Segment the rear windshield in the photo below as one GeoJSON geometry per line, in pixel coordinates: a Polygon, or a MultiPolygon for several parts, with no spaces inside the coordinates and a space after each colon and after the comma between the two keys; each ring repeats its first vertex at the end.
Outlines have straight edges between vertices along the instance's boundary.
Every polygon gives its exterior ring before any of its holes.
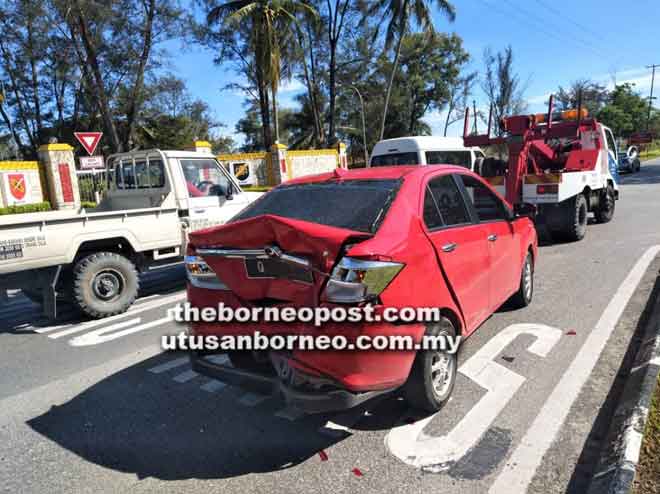
{"type": "Polygon", "coordinates": [[[371,161],[371,167],[384,166],[418,165],[420,162],[417,152],[408,152],[406,153],[395,153],[383,155],[372,156],[371,161]]]}
{"type": "Polygon", "coordinates": [[[232,219],[233,222],[261,215],[269,214],[368,233],[375,233],[383,220],[400,186],[401,180],[346,180],[299,184],[279,187],[261,197],[232,219]]]}
{"type": "Polygon", "coordinates": [[[464,151],[426,151],[426,163],[429,165],[444,164],[462,166],[466,168],[471,168],[471,159],[470,150],[464,151]]]}

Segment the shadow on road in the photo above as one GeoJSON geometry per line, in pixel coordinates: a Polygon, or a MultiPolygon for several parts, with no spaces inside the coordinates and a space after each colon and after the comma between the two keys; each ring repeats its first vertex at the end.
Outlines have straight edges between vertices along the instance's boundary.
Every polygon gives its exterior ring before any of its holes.
{"type": "Polygon", "coordinates": [[[620,174],[620,185],[647,185],[660,184],[660,163],[655,163],[653,164],[649,164],[643,165],[640,171],[636,173],[630,173],[620,174]]]}
{"type": "MultiPolygon", "coordinates": [[[[85,460],[110,469],[135,474],[140,478],[153,477],[164,480],[226,478],[252,473],[277,471],[294,466],[347,437],[350,433],[337,430],[330,435],[319,432],[329,419],[341,423],[341,415],[308,415],[293,421],[274,415],[285,405],[275,396],[253,407],[242,406],[238,401],[242,391],[228,387],[216,393],[210,393],[199,389],[206,379],[199,376],[185,385],[172,381],[171,375],[150,373],[148,369],[164,361],[163,355],[159,355],[104,379],[61,406],[54,406],[47,412],[29,421],[28,425],[35,431],[85,460]]],[[[401,401],[390,398],[385,406],[387,418],[375,413],[384,428],[393,427],[391,418],[404,407],[401,401]]],[[[376,427],[376,421],[371,421],[369,428],[376,427]]]]}

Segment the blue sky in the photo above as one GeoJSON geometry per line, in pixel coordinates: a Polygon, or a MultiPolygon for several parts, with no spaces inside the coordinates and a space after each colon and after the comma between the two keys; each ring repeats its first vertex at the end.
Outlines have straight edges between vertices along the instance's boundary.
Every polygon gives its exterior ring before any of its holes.
{"type": "MultiPolygon", "coordinates": [[[[578,78],[590,78],[609,85],[615,76],[618,83],[631,82],[647,97],[650,88],[651,72],[644,67],[653,63],[660,64],[660,1],[656,0],[537,0],[453,0],[458,14],[452,25],[440,15],[434,15],[436,30],[457,32],[463,39],[465,47],[472,57],[470,69],[481,71],[483,50],[489,46],[496,50],[509,44],[513,47],[516,69],[527,86],[525,93],[531,111],[542,111],[548,94],[578,78]]],[[[227,83],[238,79],[230,67],[213,65],[211,53],[201,48],[177,43],[168,44],[167,49],[173,56],[168,70],[185,79],[192,94],[208,102],[217,118],[227,125],[224,134],[234,134],[234,126],[244,111],[242,95],[220,89],[227,83]]],[[[293,96],[304,89],[296,80],[283,83],[280,96],[280,106],[294,106],[293,96]]],[[[442,114],[430,113],[424,118],[437,133],[441,131],[442,114]]],[[[656,94],[660,95],[660,68],[656,80],[656,94]]],[[[450,131],[457,136],[461,127],[458,123],[450,131]]],[[[483,97],[478,87],[474,95],[478,102],[483,97]]],[[[239,135],[234,135],[237,142],[243,141],[239,135]]]]}

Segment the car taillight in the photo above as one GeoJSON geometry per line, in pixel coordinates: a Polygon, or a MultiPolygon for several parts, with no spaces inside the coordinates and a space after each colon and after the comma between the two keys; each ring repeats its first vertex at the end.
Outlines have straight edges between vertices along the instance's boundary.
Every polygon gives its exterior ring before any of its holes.
{"type": "Polygon", "coordinates": [[[558,184],[548,184],[544,185],[537,185],[537,194],[541,195],[544,194],[557,194],[558,192],[558,184]]]}
{"type": "Polygon", "coordinates": [[[199,288],[222,290],[227,290],[228,288],[218,277],[211,267],[200,257],[193,254],[191,256],[191,251],[189,248],[187,254],[184,259],[184,263],[186,268],[187,278],[192,285],[199,288]]]}
{"type": "Polygon", "coordinates": [[[324,297],[326,301],[338,303],[356,303],[371,300],[379,295],[389,284],[403,268],[405,264],[388,261],[360,259],[346,256],[341,259],[334,268],[325,288],[324,297]]]}

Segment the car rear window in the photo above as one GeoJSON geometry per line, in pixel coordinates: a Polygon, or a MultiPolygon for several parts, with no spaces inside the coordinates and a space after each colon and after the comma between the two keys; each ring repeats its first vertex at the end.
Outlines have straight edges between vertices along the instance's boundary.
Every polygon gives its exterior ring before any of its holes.
{"type": "Polygon", "coordinates": [[[415,152],[408,152],[404,153],[396,153],[372,156],[371,161],[371,167],[384,166],[395,166],[416,165],[420,164],[419,155],[415,152]]]}
{"type": "Polygon", "coordinates": [[[383,220],[401,184],[401,180],[345,180],[288,185],[281,186],[264,195],[232,219],[233,222],[261,215],[269,214],[368,233],[375,233],[383,220]]]}

